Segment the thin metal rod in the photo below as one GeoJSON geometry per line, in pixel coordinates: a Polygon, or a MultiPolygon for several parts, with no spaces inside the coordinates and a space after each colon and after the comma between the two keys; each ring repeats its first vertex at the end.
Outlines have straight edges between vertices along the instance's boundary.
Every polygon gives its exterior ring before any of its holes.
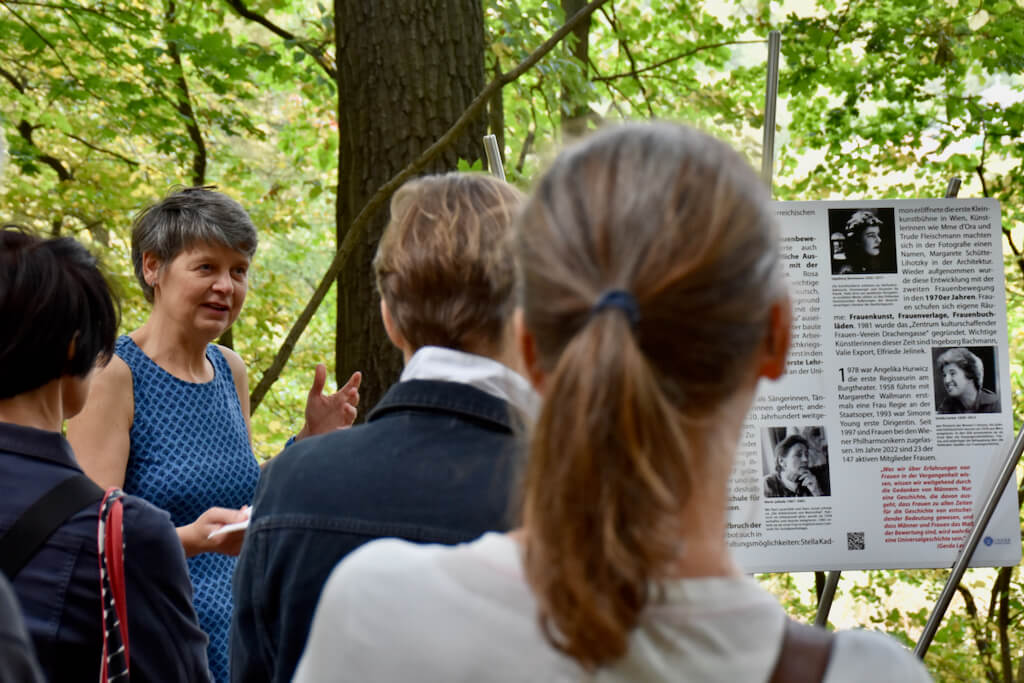
{"type": "Polygon", "coordinates": [[[502,180],[506,180],[500,153],[497,142],[496,136],[492,134],[484,135],[483,140],[488,163],[491,174],[502,180]]]}
{"type": "Polygon", "coordinates": [[[965,545],[952,568],[949,577],[927,622],[923,632],[914,650],[914,654],[922,660],[925,656],[939,626],[980,540],[1008,483],[1013,480],[1015,469],[1024,449],[1024,427],[1022,427],[1007,457],[999,476],[982,509],[978,519],[975,523],[965,545]]]}
{"type": "Polygon", "coordinates": [[[765,102],[765,111],[763,137],[762,172],[763,180],[771,192],[773,173],[776,113],[779,73],[779,61],[781,46],[781,32],[774,30],[769,33],[768,57],[765,102]]]}
{"type": "Polygon", "coordinates": [[[821,596],[819,602],[814,624],[815,626],[824,628],[827,625],[829,613],[832,605],[839,580],[841,571],[837,570],[828,571],[826,582],[821,596]]]}
{"type": "Polygon", "coordinates": [[[957,198],[961,185],[961,177],[955,176],[948,181],[944,198],[957,198]]]}

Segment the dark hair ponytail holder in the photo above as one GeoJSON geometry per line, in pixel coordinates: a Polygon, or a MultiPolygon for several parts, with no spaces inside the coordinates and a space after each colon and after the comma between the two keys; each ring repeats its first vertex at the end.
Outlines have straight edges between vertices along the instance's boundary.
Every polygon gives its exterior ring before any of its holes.
{"type": "Polygon", "coordinates": [[[616,290],[605,291],[598,299],[591,309],[590,316],[591,318],[608,309],[615,309],[621,311],[629,320],[631,327],[635,327],[640,317],[637,305],[635,299],[631,293],[625,290],[616,290]]]}

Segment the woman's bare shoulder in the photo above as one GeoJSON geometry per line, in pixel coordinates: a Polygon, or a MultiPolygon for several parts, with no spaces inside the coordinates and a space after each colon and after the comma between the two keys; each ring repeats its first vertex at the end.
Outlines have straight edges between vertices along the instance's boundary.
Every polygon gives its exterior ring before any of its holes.
{"type": "Polygon", "coordinates": [[[246,367],[244,361],[238,353],[229,347],[218,344],[215,344],[216,348],[221,352],[227,362],[233,373],[242,372],[246,372],[246,367]]]}

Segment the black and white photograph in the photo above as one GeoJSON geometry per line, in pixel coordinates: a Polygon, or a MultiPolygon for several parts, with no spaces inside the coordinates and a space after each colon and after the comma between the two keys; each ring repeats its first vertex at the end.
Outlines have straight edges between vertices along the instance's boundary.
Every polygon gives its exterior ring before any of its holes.
{"type": "Polygon", "coordinates": [[[1001,412],[996,376],[996,354],[994,345],[973,347],[936,347],[932,349],[933,366],[935,375],[935,409],[938,414],[984,413],[997,413],[1001,412]]]}
{"type": "Polygon", "coordinates": [[[762,430],[762,456],[765,475],[764,480],[764,497],[769,498],[808,497],[831,496],[828,454],[828,443],[824,425],[797,427],[770,427],[762,430]]]}
{"type": "Polygon", "coordinates": [[[830,256],[833,275],[886,274],[897,272],[893,208],[828,209],[828,217],[830,244],[830,256]]]}

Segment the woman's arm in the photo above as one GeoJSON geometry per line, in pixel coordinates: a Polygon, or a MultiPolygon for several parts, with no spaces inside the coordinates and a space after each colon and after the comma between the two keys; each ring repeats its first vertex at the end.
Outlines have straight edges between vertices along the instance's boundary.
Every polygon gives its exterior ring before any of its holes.
{"type": "MultiPolygon", "coordinates": [[[[130,453],[130,434],[134,413],[133,383],[130,367],[115,355],[106,367],[98,371],[92,382],[86,404],[80,414],[68,421],[67,436],[79,464],[87,475],[103,488],[123,487],[130,453]]],[[[204,552],[238,553],[245,532],[241,531],[208,538],[209,533],[224,525],[244,520],[247,516],[243,511],[212,507],[191,524],[177,528],[178,536],[185,553],[189,557],[204,552]]],[[[248,396],[244,392],[245,400],[243,406],[247,418],[248,396]]]]}
{"type": "MultiPolygon", "coordinates": [[[[349,427],[356,419],[359,400],[359,386],[361,382],[361,372],[354,372],[345,385],[335,393],[328,395],[322,393],[326,383],[327,369],[323,364],[318,364],[315,369],[314,380],[306,401],[304,425],[295,438],[297,440],[343,428],[349,427]]],[[[252,437],[247,371],[244,362],[236,352],[226,347],[219,346],[231,370],[243,416],[245,420],[251,445],[252,437]]],[[[260,464],[262,469],[269,461],[265,461],[260,464]]]]}
{"type": "Polygon", "coordinates": [[[237,352],[225,346],[217,345],[226,360],[231,371],[242,413],[246,425],[251,447],[252,437],[250,414],[250,406],[247,371],[245,364],[237,352]]]}
{"type": "Polygon", "coordinates": [[[123,487],[130,450],[130,433],[134,412],[133,388],[131,370],[123,360],[115,355],[106,366],[97,372],[92,380],[86,404],[81,412],[67,422],[67,436],[79,464],[87,475],[103,488],[123,487]]]}

